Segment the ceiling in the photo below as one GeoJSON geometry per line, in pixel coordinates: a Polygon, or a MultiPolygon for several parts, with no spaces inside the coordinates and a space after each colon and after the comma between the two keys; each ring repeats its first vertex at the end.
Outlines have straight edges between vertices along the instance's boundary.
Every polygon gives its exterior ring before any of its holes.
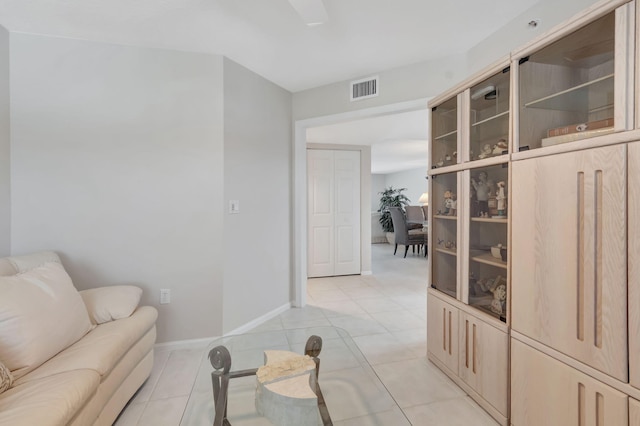
{"type": "Polygon", "coordinates": [[[342,123],[310,128],[307,129],[307,142],[312,143],[362,145],[371,145],[371,166],[373,174],[388,174],[410,169],[423,168],[427,171],[427,157],[428,109],[419,110],[363,119],[342,123]]]}
{"type": "Polygon", "coordinates": [[[323,0],[329,20],[322,25],[308,27],[287,0],[0,0],[0,23],[10,31],[43,34],[122,44],[222,54],[292,92],[369,75],[376,72],[452,54],[462,53],[540,0],[479,0],[461,2],[436,0],[323,0]]]}

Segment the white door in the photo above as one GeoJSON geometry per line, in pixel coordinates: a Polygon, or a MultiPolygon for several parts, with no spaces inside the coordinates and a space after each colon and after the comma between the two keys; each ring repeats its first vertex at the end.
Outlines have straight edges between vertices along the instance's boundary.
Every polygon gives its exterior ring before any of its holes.
{"type": "Polygon", "coordinates": [[[307,150],[308,176],[308,276],[313,277],[360,274],[360,151],[307,150]]]}

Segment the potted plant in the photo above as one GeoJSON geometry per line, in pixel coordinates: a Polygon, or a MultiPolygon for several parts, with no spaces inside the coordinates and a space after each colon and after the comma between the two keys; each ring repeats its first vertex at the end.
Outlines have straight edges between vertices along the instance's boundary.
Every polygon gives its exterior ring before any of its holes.
{"type": "Polygon", "coordinates": [[[379,193],[381,196],[378,210],[381,214],[379,221],[383,229],[386,233],[387,241],[391,244],[395,243],[393,224],[391,215],[388,209],[390,207],[399,207],[403,209],[410,203],[410,199],[402,193],[407,189],[405,188],[394,188],[391,186],[379,193]]]}

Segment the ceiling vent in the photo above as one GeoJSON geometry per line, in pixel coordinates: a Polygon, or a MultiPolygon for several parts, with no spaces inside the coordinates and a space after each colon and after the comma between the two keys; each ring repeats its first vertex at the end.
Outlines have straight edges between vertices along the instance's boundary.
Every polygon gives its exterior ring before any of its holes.
{"type": "Polygon", "coordinates": [[[374,76],[359,80],[353,81],[351,83],[351,89],[350,100],[353,101],[365,99],[378,96],[378,76],[374,76]]]}

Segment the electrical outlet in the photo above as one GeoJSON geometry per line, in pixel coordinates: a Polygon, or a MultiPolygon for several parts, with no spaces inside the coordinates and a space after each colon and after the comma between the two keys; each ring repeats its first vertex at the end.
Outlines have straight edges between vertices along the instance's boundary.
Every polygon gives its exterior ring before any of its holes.
{"type": "Polygon", "coordinates": [[[170,289],[161,289],[160,292],[160,304],[169,304],[171,300],[171,298],[170,289]]]}

